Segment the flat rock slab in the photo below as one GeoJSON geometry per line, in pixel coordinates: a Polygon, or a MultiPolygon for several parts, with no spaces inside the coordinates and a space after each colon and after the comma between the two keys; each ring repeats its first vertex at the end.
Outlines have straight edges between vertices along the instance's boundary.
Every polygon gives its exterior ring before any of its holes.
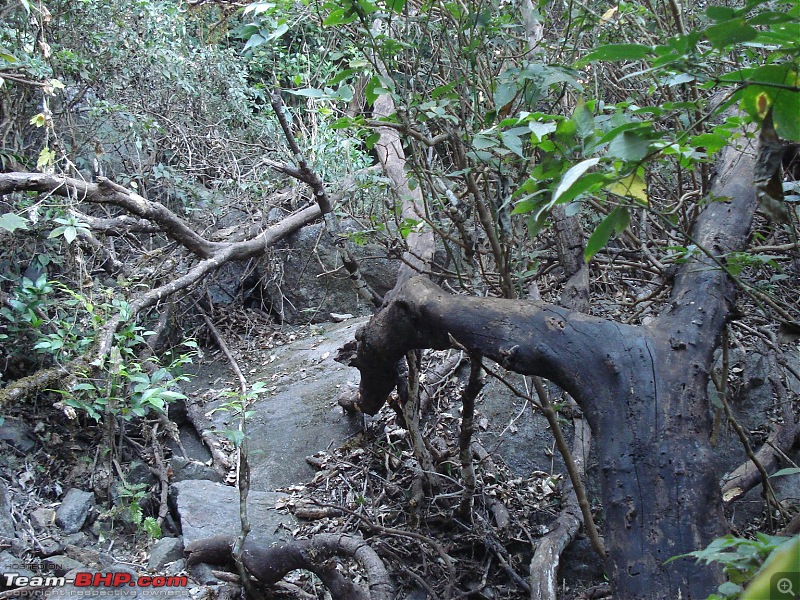
{"type": "MultiPolygon", "coordinates": [[[[239,500],[238,488],[207,481],[193,481],[189,480],[171,484],[171,496],[180,519],[184,545],[187,546],[195,541],[221,535],[236,535],[240,529],[239,500]]],[[[276,502],[287,495],[277,492],[260,492],[251,490],[248,496],[248,515],[253,539],[270,543],[277,541],[287,541],[291,538],[290,531],[297,526],[297,522],[292,515],[280,512],[275,509],[276,502]]]]}
{"type": "MultiPolygon", "coordinates": [[[[360,318],[339,323],[313,327],[314,334],[265,351],[255,359],[259,364],[250,364],[248,378],[249,382],[264,381],[268,390],[252,406],[253,414],[248,421],[249,454],[251,474],[251,490],[268,491],[307,481],[313,477],[314,471],[305,461],[306,456],[339,445],[362,429],[363,418],[347,415],[335,401],[345,386],[357,386],[359,371],[333,361],[338,349],[353,338],[358,327],[368,319],[360,318]]],[[[227,379],[231,377],[224,359],[215,363],[203,364],[200,371],[186,387],[187,393],[196,395],[212,387],[220,387],[215,382],[220,377],[227,379]]],[[[222,409],[209,415],[213,425],[217,430],[236,429],[235,418],[222,409]]],[[[221,396],[204,407],[206,412],[219,407],[231,399],[221,396]]]]}

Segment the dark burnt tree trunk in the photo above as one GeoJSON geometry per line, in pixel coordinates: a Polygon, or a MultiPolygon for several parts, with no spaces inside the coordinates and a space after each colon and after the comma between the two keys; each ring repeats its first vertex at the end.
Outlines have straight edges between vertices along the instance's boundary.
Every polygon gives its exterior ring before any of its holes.
{"type": "MultiPolygon", "coordinates": [[[[374,415],[395,385],[397,362],[410,348],[450,348],[452,339],[514,371],[548,378],[570,393],[579,404],[591,426],[598,453],[603,505],[603,528],[608,558],[607,570],[617,599],[704,598],[720,583],[720,572],[684,559],[665,565],[668,558],[703,547],[727,531],[714,452],[709,443],[710,425],[707,390],[715,347],[735,302],[736,287],[713,259],[699,254],[681,267],[676,276],[670,303],[662,315],[647,327],[630,326],[542,303],[449,295],[423,277],[411,278],[356,336],[357,343],[351,363],[361,371],[359,407],[374,415]]],[[[721,262],[725,254],[745,245],[756,204],[752,153],[729,149],[723,159],[713,192],[691,235],[697,244],[721,262]]]]}

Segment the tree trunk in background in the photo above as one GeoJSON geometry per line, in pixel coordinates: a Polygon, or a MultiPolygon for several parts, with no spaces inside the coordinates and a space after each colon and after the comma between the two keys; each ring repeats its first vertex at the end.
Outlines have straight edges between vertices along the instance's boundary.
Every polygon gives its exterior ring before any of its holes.
{"type": "MultiPolygon", "coordinates": [[[[358,344],[351,364],[361,370],[360,403],[364,412],[376,413],[394,387],[398,359],[411,348],[450,348],[451,337],[468,350],[478,352],[517,373],[542,376],[554,382],[574,396],[592,427],[598,454],[603,504],[603,526],[608,554],[607,570],[617,599],[706,598],[721,580],[720,571],[685,559],[664,565],[668,558],[703,547],[727,531],[718,481],[719,475],[709,441],[710,424],[707,390],[714,349],[735,300],[735,286],[715,263],[703,255],[687,262],[677,276],[669,307],[651,327],[630,326],[540,303],[449,295],[424,278],[411,278],[356,337],[358,344]]],[[[710,202],[693,230],[694,240],[716,258],[741,248],[746,240],[755,207],[752,155],[730,147],[723,157],[710,202]]]]}

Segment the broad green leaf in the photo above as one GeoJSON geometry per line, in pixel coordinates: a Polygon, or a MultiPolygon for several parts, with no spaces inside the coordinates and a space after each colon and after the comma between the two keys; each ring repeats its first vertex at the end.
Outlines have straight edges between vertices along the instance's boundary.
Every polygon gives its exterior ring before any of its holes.
{"type": "Polygon", "coordinates": [[[242,51],[246,51],[257,47],[263,44],[267,40],[263,36],[258,33],[251,35],[242,51]]]}
{"type": "Polygon", "coordinates": [[[642,138],[633,131],[624,131],[613,139],[609,145],[607,152],[609,156],[618,158],[624,161],[631,162],[637,162],[642,160],[647,154],[649,146],[649,140],[642,138]]]}
{"type": "Polygon", "coordinates": [[[1,59],[7,62],[12,63],[17,62],[17,59],[12,55],[3,51],[0,51],[0,59],[1,59]]]}
{"type": "Polygon", "coordinates": [[[77,235],[77,231],[76,227],[72,226],[68,226],[64,228],[63,236],[69,245],[76,239],[77,235]]]}
{"type": "Polygon", "coordinates": [[[365,87],[365,97],[369,105],[372,105],[380,95],[388,92],[391,93],[394,89],[394,83],[391,79],[378,75],[374,75],[367,83],[365,87]]]}
{"type": "Polygon", "coordinates": [[[279,38],[285,34],[289,30],[289,26],[287,23],[283,22],[274,30],[266,37],[266,41],[273,41],[279,38]]]}
{"type": "Polygon", "coordinates": [[[775,89],[773,97],[773,123],[777,134],[784,139],[800,143],[800,91],[796,91],[800,84],[800,75],[794,68],[787,71],[784,85],[796,89],[775,89]]]}
{"type": "Polygon", "coordinates": [[[357,14],[352,10],[348,8],[337,8],[333,10],[323,22],[323,26],[327,27],[347,24],[357,20],[357,14]]]}
{"type": "Polygon", "coordinates": [[[588,262],[592,259],[594,255],[606,245],[613,233],[620,234],[629,225],[630,217],[627,208],[623,207],[618,207],[605,217],[597,227],[588,240],[584,255],[585,261],[588,262]]]}
{"type": "Polygon", "coordinates": [[[646,182],[641,175],[637,173],[633,173],[614,182],[604,188],[609,192],[619,196],[631,198],[644,205],[649,205],[646,182]]]}
{"type": "Polygon", "coordinates": [[[597,49],[587,55],[580,63],[600,61],[632,61],[644,59],[650,54],[652,50],[650,46],[639,44],[612,44],[597,49]]]}
{"type": "Polygon", "coordinates": [[[800,468],[793,467],[795,468],[785,468],[781,469],[770,476],[771,477],[776,477],[800,474],[800,468]]]}
{"type": "Polygon", "coordinates": [[[270,11],[276,7],[276,4],[268,2],[255,2],[250,4],[244,9],[243,14],[247,14],[251,12],[257,15],[265,13],[270,11]]]}
{"type": "Polygon", "coordinates": [[[571,202],[584,194],[594,192],[600,189],[609,182],[612,177],[610,174],[597,172],[599,173],[589,173],[579,178],[577,182],[568,189],[560,196],[556,202],[551,201],[547,208],[552,208],[553,205],[571,202]]]}
{"type": "Polygon", "coordinates": [[[299,90],[289,90],[288,92],[292,95],[317,99],[327,97],[327,94],[322,90],[314,88],[304,88],[299,90]]]}
{"type": "Polygon", "coordinates": [[[696,147],[701,148],[705,148],[706,153],[709,157],[714,154],[724,147],[730,142],[730,138],[718,133],[706,133],[695,136],[691,138],[691,144],[696,147]]]}
{"type": "Polygon", "coordinates": [[[557,124],[554,122],[548,122],[530,121],[527,126],[536,138],[536,141],[542,141],[544,137],[557,130],[557,124]]]}
{"type": "Polygon", "coordinates": [[[573,114],[572,119],[576,125],[576,132],[580,139],[584,140],[593,134],[595,129],[594,116],[584,100],[580,99],[577,104],[573,114]]]}
{"type": "Polygon", "coordinates": [[[750,76],[751,84],[744,91],[742,97],[742,108],[753,118],[759,122],[765,118],[771,109],[775,129],[777,134],[784,139],[800,142],[800,92],[789,88],[797,88],[800,83],[800,76],[791,63],[786,63],[781,65],[765,65],[754,70],[750,76]]]}
{"type": "MultiPolygon", "coordinates": [[[[505,131],[500,133],[500,136],[504,146],[516,154],[521,158],[524,158],[521,138],[510,131],[505,131]]],[[[527,133],[527,128],[524,129],[527,133]]]]}
{"type": "Polygon", "coordinates": [[[333,86],[343,81],[352,75],[358,72],[358,70],[353,68],[347,68],[349,69],[344,69],[336,74],[328,83],[328,85],[333,86]]]}
{"type": "MultiPolygon", "coordinates": [[[[774,588],[776,575],[780,573],[787,573],[796,574],[797,566],[800,561],[800,535],[797,535],[775,549],[764,563],[760,571],[741,595],[741,600],[757,600],[776,597],[774,588]]],[[[794,595],[798,591],[794,589],[794,595]]],[[[795,576],[794,581],[798,581],[795,576]]]]}
{"type": "Polygon", "coordinates": [[[511,212],[512,215],[519,214],[523,214],[531,212],[535,209],[541,207],[541,201],[536,199],[525,199],[520,201],[516,204],[511,212]]]}
{"type": "Polygon", "coordinates": [[[387,7],[393,12],[397,14],[401,14],[406,3],[406,0],[387,0],[387,7]]]}
{"type": "Polygon", "coordinates": [[[13,213],[5,213],[0,216],[0,228],[4,229],[10,232],[14,232],[16,229],[27,230],[29,221],[28,219],[19,216],[13,213]]]}
{"type": "Polygon", "coordinates": [[[503,83],[496,88],[494,94],[494,104],[495,110],[499,111],[508,104],[513,101],[517,93],[517,85],[514,83],[503,83]]]}
{"type": "Polygon", "coordinates": [[[472,145],[474,149],[481,150],[497,146],[499,141],[495,138],[480,134],[478,134],[473,138],[472,145]]]}
{"type": "Polygon", "coordinates": [[[741,17],[718,23],[707,28],[705,32],[707,38],[715,48],[721,49],[752,40],[756,37],[758,33],[756,29],[748,24],[745,18],[741,17]]]}
{"type": "Polygon", "coordinates": [[[572,167],[565,173],[554,192],[551,202],[554,206],[564,194],[591,168],[599,163],[600,158],[594,157],[580,162],[572,167]]]}
{"type": "Polygon", "coordinates": [[[736,12],[733,8],[722,6],[709,6],[706,11],[706,15],[711,19],[717,22],[726,21],[732,19],[736,16],[736,12]]]}

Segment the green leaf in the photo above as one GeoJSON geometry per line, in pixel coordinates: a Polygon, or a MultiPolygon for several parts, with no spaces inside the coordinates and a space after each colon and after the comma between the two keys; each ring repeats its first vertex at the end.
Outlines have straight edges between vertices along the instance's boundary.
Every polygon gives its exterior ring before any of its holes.
{"type": "Polygon", "coordinates": [[[498,145],[498,141],[496,138],[492,137],[482,134],[478,134],[473,138],[472,145],[476,150],[483,150],[489,148],[495,147],[498,145]]]}
{"type": "Polygon", "coordinates": [[[10,232],[14,232],[16,229],[27,230],[29,221],[28,219],[19,216],[13,213],[5,213],[0,216],[0,228],[4,229],[10,232]]]}
{"type": "Polygon", "coordinates": [[[553,194],[551,205],[555,205],[564,194],[591,168],[599,163],[600,158],[594,157],[580,162],[569,169],[562,178],[553,194]]]}
{"type": "Polygon", "coordinates": [[[297,96],[312,98],[318,98],[316,99],[327,97],[327,94],[322,90],[315,88],[304,88],[299,90],[289,90],[288,93],[297,96]]]}
{"type": "Polygon", "coordinates": [[[706,11],[706,15],[712,20],[717,22],[726,21],[732,19],[736,16],[736,12],[733,8],[721,6],[709,6],[706,11]]]}
{"type": "Polygon", "coordinates": [[[557,124],[554,122],[550,122],[528,121],[528,127],[538,142],[542,141],[545,137],[557,130],[557,124]]]}
{"type": "Polygon", "coordinates": [[[64,228],[63,236],[69,245],[76,239],[77,235],[77,231],[76,227],[72,226],[68,226],[64,228]]]}
{"type": "Polygon", "coordinates": [[[729,581],[722,584],[718,587],[718,591],[722,594],[726,596],[733,596],[740,593],[742,591],[742,587],[736,584],[729,581]]]}
{"type": "Polygon", "coordinates": [[[595,129],[594,116],[584,100],[580,99],[577,104],[574,112],[572,118],[576,126],[576,132],[580,139],[584,140],[593,134],[595,129]]]}
{"type": "Polygon", "coordinates": [[[279,38],[285,34],[289,29],[289,25],[285,22],[281,23],[266,37],[266,41],[273,41],[279,38]]]}
{"type": "MultiPolygon", "coordinates": [[[[521,138],[510,131],[503,131],[500,135],[503,145],[521,158],[524,158],[521,138]]],[[[528,132],[527,127],[524,131],[528,132]]]]}
{"type": "MultiPolygon", "coordinates": [[[[777,134],[782,138],[796,142],[800,142],[800,91],[793,91],[789,89],[775,89],[773,96],[773,123],[777,134]]],[[[795,66],[787,71],[784,85],[795,88],[800,87],[800,76],[795,66]]]]}
{"type": "Polygon", "coordinates": [[[755,39],[758,34],[757,30],[748,24],[745,18],[741,17],[722,22],[707,28],[705,32],[706,36],[713,46],[718,49],[722,49],[740,43],[749,41],[755,39]]]}
{"type": "Polygon", "coordinates": [[[727,145],[730,142],[730,138],[718,133],[704,133],[691,138],[691,144],[696,147],[705,148],[706,154],[710,156],[714,154],[727,145]]]}
{"type": "Polygon", "coordinates": [[[257,47],[261,45],[267,41],[263,36],[258,33],[251,35],[242,51],[246,51],[245,52],[249,50],[257,47]]]}
{"type": "Polygon", "coordinates": [[[403,10],[407,0],[387,0],[387,7],[393,12],[397,14],[401,14],[403,10]]]}
{"type": "Polygon", "coordinates": [[[778,477],[790,475],[800,474],[800,468],[793,467],[795,468],[787,468],[781,469],[770,476],[771,477],[778,477]]]}
{"type": "Polygon", "coordinates": [[[162,531],[160,526],[156,518],[148,516],[144,519],[142,524],[142,528],[151,538],[156,539],[160,539],[162,536],[162,531]]]}
{"type": "Polygon", "coordinates": [[[605,246],[613,233],[619,234],[630,224],[630,216],[627,208],[623,207],[618,207],[605,217],[597,227],[588,240],[584,255],[585,261],[589,262],[597,252],[605,246]]]}
{"type": "Polygon", "coordinates": [[[649,146],[649,141],[639,136],[633,131],[625,131],[613,139],[610,144],[607,151],[608,155],[629,162],[637,162],[642,160],[647,155],[649,146]]]}
{"type": "Polygon", "coordinates": [[[601,61],[632,61],[644,59],[649,56],[652,50],[650,46],[639,44],[612,44],[600,48],[587,55],[581,62],[582,63],[601,61]]]}
{"type": "Polygon", "coordinates": [[[394,89],[394,82],[390,79],[377,75],[370,79],[365,87],[365,97],[369,105],[372,105],[380,95],[390,92],[394,89]]]}
{"type": "Polygon", "coordinates": [[[496,88],[494,94],[494,106],[496,111],[499,111],[515,99],[517,92],[517,87],[516,83],[503,83],[496,88]]]}
{"type": "Polygon", "coordinates": [[[43,113],[39,113],[30,119],[30,124],[38,127],[42,127],[46,125],[47,121],[46,117],[43,113]]]}
{"type": "Polygon", "coordinates": [[[349,8],[337,8],[333,10],[323,22],[323,26],[327,27],[347,24],[356,20],[357,16],[356,12],[348,7],[349,8]]]}
{"type": "Polygon", "coordinates": [[[742,107],[755,121],[760,122],[765,118],[771,109],[775,131],[781,138],[800,142],[800,92],[790,88],[797,88],[800,84],[800,76],[794,65],[790,63],[780,65],[766,65],[753,70],[748,81],[752,82],[744,91],[742,97],[742,107]]]}

